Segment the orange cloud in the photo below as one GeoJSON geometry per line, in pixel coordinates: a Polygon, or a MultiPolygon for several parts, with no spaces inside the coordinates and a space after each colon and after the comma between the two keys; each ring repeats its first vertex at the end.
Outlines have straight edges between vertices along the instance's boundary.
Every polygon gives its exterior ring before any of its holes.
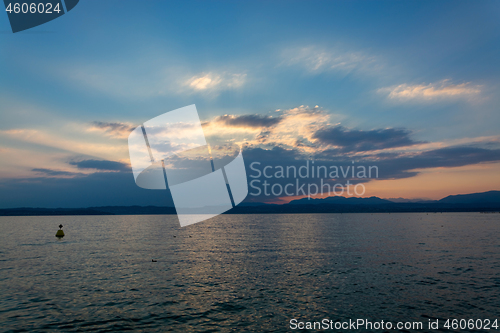
{"type": "Polygon", "coordinates": [[[91,132],[100,132],[106,135],[117,138],[127,138],[130,133],[136,126],[130,123],[110,122],[103,122],[97,121],[93,122],[87,130],[91,132]]]}
{"type": "Polygon", "coordinates": [[[469,98],[481,94],[481,85],[474,85],[470,82],[458,84],[452,84],[449,79],[447,79],[434,83],[415,85],[402,84],[397,86],[379,89],[379,92],[384,93],[388,93],[388,98],[400,100],[429,100],[443,98],[469,98]]]}
{"type": "Polygon", "coordinates": [[[230,89],[238,88],[242,86],[245,82],[247,75],[243,73],[235,74],[224,72],[219,74],[214,72],[208,72],[199,74],[188,79],[184,84],[195,91],[225,90],[230,89]]]}

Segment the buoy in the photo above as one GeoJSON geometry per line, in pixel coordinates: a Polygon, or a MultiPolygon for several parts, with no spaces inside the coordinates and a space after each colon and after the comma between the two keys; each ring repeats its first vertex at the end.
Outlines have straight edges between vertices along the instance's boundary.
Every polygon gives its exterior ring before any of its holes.
{"type": "Polygon", "coordinates": [[[63,227],[61,223],[59,226],[60,229],[58,230],[57,231],[55,236],[59,238],[65,237],[63,236],[65,235],[62,229],[62,228],[63,227]]]}

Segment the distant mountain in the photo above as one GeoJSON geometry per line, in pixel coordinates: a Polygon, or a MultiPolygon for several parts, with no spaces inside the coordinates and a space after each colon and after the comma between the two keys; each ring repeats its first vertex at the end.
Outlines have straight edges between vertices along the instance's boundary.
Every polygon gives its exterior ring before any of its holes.
{"type": "Polygon", "coordinates": [[[97,211],[101,211],[111,215],[161,215],[176,214],[176,211],[174,207],[170,207],[166,206],[167,207],[149,206],[104,206],[100,207],[91,207],[87,209],[97,211]]]}
{"type": "Polygon", "coordinates": [[[437,202],[443,203],[466,204],[500,204],[500,191],[489,191],[487,192],[478,193],[455,195],[451,195],[444,198],[437,202]]]}
{"type": "Polygon", "coordinates": [[[0,209],[0,216],[63,216],[86,215],[114,215],[112,213],[102,210],[87,208],[55,208],[53,209],[49,208],[14,208],[10,209],[0,209]]]}
{"type": "Polygon", "coordinates": [[[384,199],[386,200],[397,203],[427,203],[435,201],[427,198],[426,198],[407,199],[399,197],[401,198],[388,198],[384,199]]]}
{"type": "Polygon", "coordinates": [[[240,206],[257,206],[268,205],[270,204],[259,202],[243,202],[238,205],[240,206]]]}
{"type": "Polygon", "coordinates": [[[290,201],[289,204],[305,204],[309,205],[326,204],[357,205],[376,205],[398,203],[409,203],[432,204],[460,204],[475,205],[500,204],[500,191],[490,191],[486,192],[456,195],[451,195],[439,200],[419,199],[406,199],[402,198],[392,199],[383,199],[373,196],[368,198],[350,197],[344,197],[338,196],[314,199],[304,198],[290,201]]]}
{"type": "Polygon", "coordinates": [[[139,206],[104,206],[102,207],[76,208],[22,208],[0,209],[0,216],[36,216],[85,215],[158,215],[177,214],[174,207],[139,206]]]}
{"type": "Polygon", "coordinates": [[[322,204],[326,204],[349,205],[370,205],[389,204],[393,203],[391,201],[383,199],[373,196],[368,198],[350,197],[349,198],[338,196],[323,198],[314,199],[304,198],[290,201],[288,204],[304,204],[308,205],[315,204],[313,205],[322,204]]]}
{"type": "MultiPolygon", "coordinates": [[[[387,213],[398,212],[402,213],[413,212],[500,212],[500,191],[489,191],[489,192],[458,195],[451,195],[440,200],[413,202],[395,202],[375,197],[366,198],[348,197],[331,197],[320,199],[312,199],[304,198],[292,201],[286,204],[243,203],[225,213],[230,214],[287,214],[340,213],[387,213]]],[[[0,209],[0,216],[31,216],[54,215],[157,215],[177,214],[174,207],[140,206],[106,206],[104,207],[96,207],[67,209],[59,208],[54,209],[40,208],[24,208],[0,209]]]]}

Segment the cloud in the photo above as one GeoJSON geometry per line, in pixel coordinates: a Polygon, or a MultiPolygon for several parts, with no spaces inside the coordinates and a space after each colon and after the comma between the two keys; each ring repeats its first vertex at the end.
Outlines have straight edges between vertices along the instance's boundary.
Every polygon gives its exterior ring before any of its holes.
{"type": "Polygon", "coordinates": [[[301,105],[302,106],[285,110],[276,110],[277,115],[269,116],[251,114],[247,115],[226,115],[214,118],[204,123],[203,130],[210,145],[216,145],[230,142],[250,148],[258,148],[271,149],[278,147],[285,149],[293,149],[307,156],[316,156],[322,153],[340,157],[347,156],[366,157],[371,156],[375,159],[381,159],[389,156],[394,157],[400,157],[453,146],[469,146],[474,145],[487,148],[498,148],[500,140],[498,136],[477,137],[435,142],[420,141],[412,138],[412,131],[407,128],[378,128],[366,130],[349,128],[340,124],[339,120],[343,119],[342,115],[334,114],[325,110],[318,106],[312,107],[301,105]]]}
{"type": "Polygon", "coordinates": [[[129,123],[109,122],[93,121],[88,129],[90,131],[99,131],[107,135],[117,138],[127,138],[130,132],[137,126],[129,123]]]}
{"type": "Polygon", "coordinates": [[[242,115],[238,116],[232,115],[226,115],[217,117],[214,121],[218,123],[221,123],[227,126],[238,127],[263,128],[271,127],[279,123],[283,119],[279,117],[266,116],[257,114],[253,114],[251,115],[242,115]]]}
{"type": "Polygon", "coordinates": [[[242,73],[238,74],[234,74],[225,72],[221,73],[209,72],[207,73],[201,73],[190,78],[185,82],[185,86],[186,86],[195,91],[212,91],[233,89],[241,87],[245,82],[247,74],[242,73]]]}
{"type": "Polygon", "coordinates": [[[341,147],[342,151],[347,152],[358,152],[376,150],[414,145],[421,142],[413,141],[410,137],[410,131],[403,129],[395,129],[391,128],[387,129],[380,129],[365,131],[360,130],[348,129],[342,126],[336,126],[334,127],[327,127],[320,129],[314,133],[313,138],[324,144],[341,147]]]}
{"type": "Polygon", "coordinates": [[[102,160],[86,159],[88,160],[74,161],[70,161],[69,164],[75,166],[79,169],[94,169],[102,171],[129,171],[130,169],[129,165],[119,162],[106,160],[102,160]]]}
{"type": "Polygon", "coordinates": [[[277,110],[278,116],[246,115],[226,115],[221,117],[217,117],[210,121],[203,124],[203,130],[210,144],[228,142],[233,142],[241,145],[254,146],[268,146],[297,147],[299,144],[305,151],[310,146],[314,146],[312,136],[318,129],[327,125],[332,118],[339,118],[339,116],[334,114],[329,114],[318,106],[312,107],[302,105],[298,107],[285,110],[277,110]]]}
{"type": "Polygon", "coordinates": [[[284,64],[289,65],[299,65],[305,67],[310,73],[317,73],[327,71],[339,71],[343,72],[362,71],[372,71],[380,69],[382,66],[379,59],[374,56],[368,55],[363,52],[357,51],[345,51],[340,49],[334,48],[327,49],[316,46],[308,46],[306,47],[294,48],[288,49],[283,52],[284,64]]]}
{"type": "Polygon", "coordinates": [[[444,167],[454,167],[487,162],[500,161],[500,149],[487,149],[478,147],[462,146],[458,146],[456,147],[449,147],[423,152],[416,156],[410,159],[417,162],[413,166],[413,168],[444,167]]]}
{"type": "Polygon", "coordinates": [[[310,146],[314,146],[312,136],[318,129],[328,124],[331,119],[336,117],[336,115],[330,114],[318,106],[312,107],[302,105],[298,107],[282,111],[281,120],[276,126],[266,131],[261,132],[256,139],[257,143],[272,146],[297,147],[299,144],[304,150],[308,150],[310,146]]]}
{"type": "Polygon", "coordinates": [[[379,93],[388,93],[388,98],[398,100],[430,100],[446,98],[470,98],[480,94],[482,86],[478,85],[474,85],[470,82],[458,84],[452,84],[451,80],[447,79],[438,82],[426,84],[414,85],[403,84],[396,86],[379,89],[379,93]]]}
{"type": "Polygon", "coordinates": [[[83,174],[81,173],[77,173],[59,170],[56,170],[44,168],[33,168],[32,171],[47,177],[51,177],[70,176],[68,177],[80,176],[83,174]]]}
{"type": "Polygon", "coordinates": [[[83,155],[96,156],[106,159],[121,159],[128,155],[128,149],[126,144],[117,144],[108,140],[103,142],[102,138],[91,137],[86,131],[77,126],[73,126],[69,123],[66,127],[65,132],[61,130],[56,132],[51,130],[35,129],[20,129],[0,130],[0,136],[4,135],[8,138],[30,143],[39,146],[44,146],[53,148],[62,151],[71,152],[83,155]]]}
{"type": "Polygon", "coordinates": [[[487,149],[478,147],[462,146],[456,146],[415,153],[409,156],[401,154],[401,155],[396,154],[382,159],[371,161],[379,167],[381,178],[390,179],[398,179],[411,177],[418,174],[419,170],[435,168],[447,168],[460,167],[470,165],[500,161],[500,149],[487,149]]]}
{"type": "Polygon", "coordinates": [[[410,136],[412,131],[402,128],[393,128],[365,130],[350,129],[340,125],[339,121],[343,116],[327,112],[319,106],[312,107],[301,105],[301,106],[281,111],[277,110],[279,116],[247,115],[226,115],[215,118],[211,121],[205,123],[203,129],[209,140],[213,137],[220,141],[231,141],[251,147],[273,147],[296,148],[304,153],[313,154],[325,150],[333,151],[332,146],[336,147],[336,154],[354,153],[414,146],[424,142],[414,141],[410,136]],[[336,124],[332,125],[333,120],[336,124]]]}

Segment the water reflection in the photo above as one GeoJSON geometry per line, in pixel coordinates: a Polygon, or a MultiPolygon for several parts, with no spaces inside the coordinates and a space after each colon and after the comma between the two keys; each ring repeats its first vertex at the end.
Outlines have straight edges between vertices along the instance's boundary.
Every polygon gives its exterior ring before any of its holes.
{"type": "Polygon", "coordinates": [[[174,216],[0,217],[0,286],[3,292],[0,315],[6,329],[84,331],[106,330],[187,331],[286,331],[291,317],[306,320],[362,318],[376,320],[427,320],[425,316],[481,318],[496,317],[500,282],[500,260],[498,240],[500,233],[499,215],[495,214],[321,214],[315,215],[298,214],[294,215],[221,215],[202,223],[180,229],[174,216]],[[66,236],[60,242],[53,236],[54,226],[64,224],[66,236]]]}

